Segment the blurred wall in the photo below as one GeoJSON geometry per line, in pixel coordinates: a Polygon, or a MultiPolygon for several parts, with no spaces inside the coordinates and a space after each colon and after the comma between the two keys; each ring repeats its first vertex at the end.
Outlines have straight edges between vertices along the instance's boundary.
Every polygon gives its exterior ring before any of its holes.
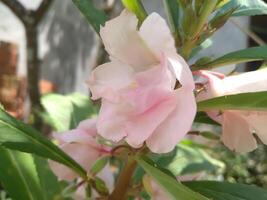
{"type": "MultiPolygon", "coordinates": [[[[98,37],[91,29],[85,19],[81,16],[79,12],[70,1],[55,0],[50,10],[39,28],[40,53],[40,57],[43,61],[42,66],[42,77],[55,83],[60,93],[67,93],[77,91],[84,93],[88,93],[88,89],[85,82],[92,67],[94,67],[97,51],[97,47],[99,43],[98,37]]],[[[4,5],[0,4],[0,18],[5,20],[0,20],[0,40],[11,41],[19,45],[19,62],[18,73],[22,76],[26,74],[25,45],[25,35],[23,27],[21,23],[4,5]]],[[[213,36],[213,47],[209,48],[201,53],[201,56],[207,55],[211,55],[215,57],[234,50],[246,48],[247,44],[247,36],[237,28],[229,21],[223,28],[213,36]]],[[[144,0],[145,7],[150,12],[157,11],[164,17],[163,5],[161,0],[144,0]]],[[[36,9],[40,3],[40,0],[19,0],[29,8],[36,9]]],[[[248,17],[234,18],[241,26],[248,27],[249,21],[248,17]]]]}

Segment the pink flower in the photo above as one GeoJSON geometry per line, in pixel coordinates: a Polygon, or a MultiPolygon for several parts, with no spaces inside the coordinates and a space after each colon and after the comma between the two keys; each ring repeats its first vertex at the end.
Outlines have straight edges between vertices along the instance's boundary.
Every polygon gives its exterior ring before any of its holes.
{"type": "Polygon", "coordinates": [[[105,138],[117,142],[123,139],[130,145],[134,147],[139,147],[146,143],[150,150],[157,153],[163,153],[171,151],[190,129],[196,112],[196,105],[193,92],[194,88],[194,82],[190,69],[186,63],[176,52],[173,39],[166,23],[158,14],[154,13],[149,15],[137,31],[138,20],[133,14],[127,11],[123,11],[121,15],[107,22],[104,27],[101,27],[100,34],[106,49],[110,56],[111,62],[98,66],[92,73],[89,80],[89,86],[91,90],[93,99],[102,98],[102,103],[97,124],[98,133],[105,138]],[[179,81],[179,87],[175,89],[176,79],[179,81]]]}
{"type": "MultiPolygon", "coordinates": [[[[211,118],[218,122],[222,124],[223,131],[221,139],[226,146],[230,149],[239,152],[248,152],[254,150],[257,146],[257,142],[253,135],[256,134],[261,140],[264,144],[267,144],[266,124],[267,118],[267,112],[259,111],[228,110],[226,110],[221,114],[217,111],[209,111],[208,113],[211,118]]],[[[197,74],[207,78],[208,82],[205,86],[205,90],[201,92],[197,97],[199,101],[221,96],[235,94],[252,92],[267,91],[267,69],[249,72],[238,75],[226,77],[224,78],[219,76],[213,72],[207,71],[198,71],[197,74]]]]}
{"type": "MultiPolygon", "coordinates": [[[[68,131],[64,133],[58,133],[53,135],[59,142],[61,149],[70,156],[83,167],[87,171],[91,168],[92,164],[102,155],[106,152],[102,145],[98,144],[96,140],[96,119],[87,119],[89,120],[82,121],[76,129],[68,131]]],[[[54,161],[50,161],[49,163],[52,170],[60,179],[68,180],[72,180],[79,176],[74,172],[65,166],[54,161]]]]}

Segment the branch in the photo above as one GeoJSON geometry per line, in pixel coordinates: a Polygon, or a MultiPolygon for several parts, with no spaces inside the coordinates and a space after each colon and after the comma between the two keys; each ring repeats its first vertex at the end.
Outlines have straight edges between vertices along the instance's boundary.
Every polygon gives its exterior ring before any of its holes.
{"type": "Polygon", "coordinates": [[[39,7],[34,13],[34,24],[36,25],[41,21],[43,17],[46,13],[53,1],[54,0],[43,0],[39,7]]]}
{"type": "Polygon", "coordinates": [[[27,23],[27,20],[29,16],[29,12],[19,1],[15,0],[0,0],[0,1],[8,7],[24,24],[27,23]]]}

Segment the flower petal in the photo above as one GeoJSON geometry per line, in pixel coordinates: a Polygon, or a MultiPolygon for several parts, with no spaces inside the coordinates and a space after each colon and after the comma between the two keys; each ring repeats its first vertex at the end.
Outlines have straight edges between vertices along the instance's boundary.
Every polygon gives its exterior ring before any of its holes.
{"type": "Polygon", "coordinates": [[[231,150],[238,152],[248,152],[254,150],[257,146],[257,144],[255,138],[254,139],[252,132],[251,134],[249,123],[243,118],[241,113],[238,111],[225,111],[223,114],[223,125],[222,123],[223,128],[223,132],[221,138],[221,139],[226,146],[231,150]]]}
{"type": "Polygon", "coordinates": [[[195,89],[195,85],[192,73],[188,65],[182,57],[177,54],[170,54],[170,53],[166,55],[168,60],[170,69],[174,74],[177,79],[182,86],[182,87],[186,87],[189,90],[193,90],[195,89]]]}
{"type": "Polygon", "coordinates": [[[127,86],[127,85],[131,84],[132,80],[133,73],[133,69],[129,66],[118,61],[111,61],[113,62],[106,63],[97,67],[95,70],[93,70],[91,74],[88,82],[92,95],[92,99],[94,100],[102,97],[110,100],[117,101],[118,97],[117,91],[122,88],[127,86]]]}
{"type": "Polygon", "coordinates": [[[156,57],[149,48],[144,42],[137,31],[137,27],[138,21],[135,15],[126,10],[124,10],[119,16],[113,19],[106,22],[105,26],[100,28],[100,35],[103,41],[105,48],[111,57],[115,57],[114,58],[132,66],[138,71],[145,69],[149,66],[158,62],[156,57]]]}
{"type": "MultiPolygon", "coordinates": [[[[100,153],[89,146],[78,143],[72,143],[70,144],[65,144],[61,146],[62,150],[66,153],[82,166],[85,170],[89,170],[92,164],[100,155],[100,153]]],[[[78,177],[78,175],[67,167],[54,161],[49,161],[49,164],[52,170],[60,179],[65,180],[73,180],[73,179],[78,177]]]]}
{"type": "Polygon", "coordinates": [[[195,98],[192,91],[188,90],[182,87],[176,91],[176,96],[177,106],[175,110],[170,114],[166,120],[162,122],[152,135],[147,139],[146,143],[149,148],[152,152],[159,153],[166,153],[171,151],[176,145],[186,134],[190,129],[194,119],[196,112],[196,105],[195,98]]]}
{"type": "Polygon", "coordinates": [[[169,28],[166,22],[161,16],[156,13],[152,13],[146,18],[140,28],[139,33],[142,38],[149,47],[157,56],[160,60],[161,54],[163,52],[168,53],[166,52],[176,53],[175,44],[175,43],[169,28]]]}

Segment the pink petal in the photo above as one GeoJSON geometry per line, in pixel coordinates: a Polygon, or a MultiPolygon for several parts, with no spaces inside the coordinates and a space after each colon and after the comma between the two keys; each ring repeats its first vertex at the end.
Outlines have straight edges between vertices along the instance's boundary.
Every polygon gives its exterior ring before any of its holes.
{"type": "Polygon", "coordinates": [[[134,67],[137,71],[140,70],[145,69],[149,66],[158,62],[156,57],[142,39],[137,31],[137,27],[138,21],[135,15],[125,10],[119,16],[113,19],[106,22],[105,26],[100,28],[100,35],[103,41],[105,48],[110,56],[134,67]]]}
{"type": "Polygon", "coordinates": [[[186,134],[190,129],[194,119],[196,112],[196,105],[195,98],[192,91],[182,88],[176,90],[177,108],[170,114],[166,120],[162,122],[152,135],[145,141],[147,145],[152,152],[159,153],[165,153],[169,152],[174,149],[176,145],[186,134]]]}
{"type": "MultiPolygon", "coordinates": [[[[84,168],[84,169],[89,170],[91,166],[94,162],[100,155],[98,151],[95,150],[89,146],[78,143],[72,143],[70,144],[65,144],[61,146],[62,150],[70,156],[84,168]]],[[[52,170],[55,174],[57,176],[61,179],[64,180],[73,180],[73,179],[78,177],[78,175],[74,172],[65,166],[54,161],[49,161],[49,164],[52,170]]]]}
{"type": "Polygon", "coordinates": [[[112,103],[102,98],[102,102],[97,123],[97,129],[99,134],[103,137],[107,139],[112,141],[117,142],[124,138],[127,135],[123,127],[123,125],[126,121],[125,117],[121,112],[120,104],[112,103]]]}
{"type": "Polygon", "coordinates": [[[132,80],[133,73],[133,69],[129,66],[118,61],[111,61],[113,62],[106,63],[97,67],[95,70],[93,70],[88,81],[89,85],[92,95],[92,99],[97,99],[102,97],[110,100],[117,101],[118,99],[118,95],[117,91],[120,89],[125,87],[131,84],[132,80]]]}
{"type": "Polygon", "coordinates": [[[53,137],[58,140],[59,140],[60,143],[70,143],[74,142],[81,143],[87,143],[87,141],[91,141],[92,140],[92,136],[85,131],[81,129],[75,129],[62,133],[57,133],[53,134],[53,137]]]}
{"type": "Polygon", "coordinates": [[[137,111],[140,107],[143,112],[130,116],[125,124],[125,130],[127,131],[127,135],[126,139],[127,143],[134,147],[139,147],[153,132],[166,118],[175,108],[176,104],[176,98],[174,92],[168,92],[160,90],[157,91],[157,88],[154,88],[149,91],[145,92],[145,101],[140,95],[139,97],[142,103],[135,106],[137,111]]]}
{"type": "Polygon", "coordinates": [[[245,115],[246,120],[249,122],[251,128],[251,132],[255,132],[255,134],[257,134],[261,141],[265,144],[267,144],[267,129],[266,125],[267,119],[267,112],[261,112],[257,111],[251,112],[252,111],[247,111],[248,114],[245,115]]]}
{"type": "Polygon", "coordinates": [[[86,131],[86,133],[94,137],[94,135],[95,137],[97,133],[96,126],[97,119],[96,118],[92,118],[90,119],[84,120],[80,122],[77,128],[78,129],[80,129],[86,131]]]}
{"type": "Polygon", "coordinates": [[[175,44],[175,43],[169,28],[166,22],[161,16],[156,13],[152,13],[146,18],[140,28],[139,33],[142,38],[144,41],[157,56],[159,60],[161,56],[161,52],[166,52],[176,53],[175,44]]]}
{"type": "Polygon", "coordinates": [[[195,85],[192,73],[188,65],[182,57],[177,54],[172,53],[171,55],[170,53],[166,55],[168,60],[170,69],[174,74],[177,79],[182,86],[182,87],[186,87],[189,90],[194,90],[195,86],[195,85]]]}
{"type": "Polygon", "coordinates": [[[238,112],[240,111],[225,111],[223,115],[223,122],[222,127],[223,125],[223,131],[221,139],[226,146],[231,150],[238,152],[248,152],[253,150],[257,147],[257,143],[250,130],[249,123],[241,116],[243,115],[238,112]]]}
{"type": "Polygon", "coordinates": [[[234,94],[252,92],[267,91],[267,69],[261,69],[263,70],[251,71],[253,72],[248,72],[233,76],[229,76],[224,79],[223,78],[223,83],[225,86],[226,90],[226,94],[234,94]]]}

